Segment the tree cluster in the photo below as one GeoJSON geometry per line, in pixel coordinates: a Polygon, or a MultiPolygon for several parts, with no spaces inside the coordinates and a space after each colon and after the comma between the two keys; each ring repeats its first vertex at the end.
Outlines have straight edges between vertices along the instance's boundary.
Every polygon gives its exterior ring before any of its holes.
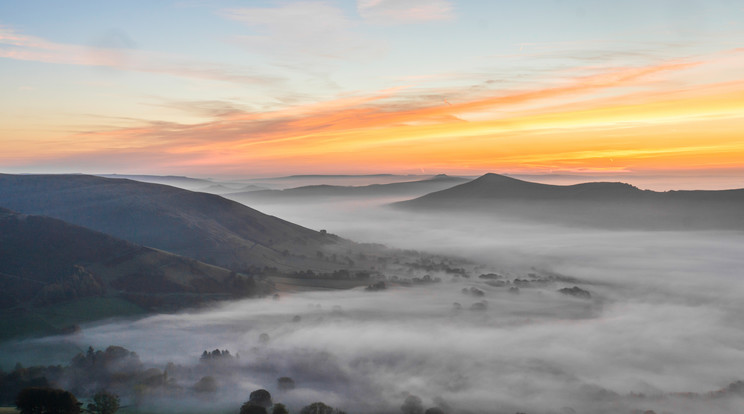
{"type": "Polygon", "coordinates": [[[235,358],[228,350],[222,350],[216,349],[210,352],[206,350],[203,352],[200,358],[200,361],[205,362],[217,360],[231,360],[235,358]]]}
{"type": "Polygon", "coordinates": [[[26,388],[19,392],[15,400],[15,404],[21,414],[79,414],[81,411],[81,404],[72,393],[59,389],[36,387],[30,388],[26,388]]]}
{"type": "Polygon", "coordinates": [[[409,268],[417,270],[423,270],[429,272],[440,272],[467,277],[467,272],[462,268],[452,266],[444,261],[437,262],[432,259],[426,258],[421,258],[414,262],[405,263],[409,268]]]}
{"type": "Polygon", "coordinates": [[[22,390],[26,388],[48,388],[61,376],[64,369],[60,366],[52,366],[44,367],[40,366],[25,368],[19,362],[10,373],[6,373],[0,372],[0,405],[10,405],[14,403],[17,395],[22,390]]]}
{"type": "Polygon", "coordinates": [[[377,291],[386,290],[387,288],[386,283],[383,281],[379,281],[377,282],[369,285],[364,289],[367,291],[377,291]]]}
{"type": "Polygon", "coordinates": [[[582,289],[577,286],[573,286],[572,288],[563,288],[558,291],[563,294],[580,298],[585,299],[591,299],[591,294],[589,291],[582,289]]]}
{"type": "Polygon", "coordinates": [[[85,297],[101,295],[105,293],[105,288],[102,281],[82,266],[75,265],[70,275],[60,278],[53,283],[49,283],[42,288],[33,300],[34,304],[39,305],[44,305],[85,297]]]}
{"type": "Polygon", "coordinates": [[[297,271],[290,274],[288,276],[293,278],[312,279],[321,279],[344,280],[364,280],[368,279],[372,276],[370,272],[364,271],[351,271],[347,269],[340,269],[332,272],[318,273],[308,269],[308,270],[297,271]]]}

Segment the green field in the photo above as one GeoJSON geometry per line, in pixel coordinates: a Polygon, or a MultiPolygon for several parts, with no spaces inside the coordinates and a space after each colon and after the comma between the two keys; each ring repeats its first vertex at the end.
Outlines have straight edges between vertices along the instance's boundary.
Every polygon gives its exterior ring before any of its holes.
{"type": "Polygon", "coordinates": [[[0,342],[13,338],[17,338],[58,334],[64,329],[74,325],[115,317],[129,317],[143,315],[147,312],[140,307],[128,301],[113,297],[91,297],[58,304],[25,310],[18,309],[3,312],[0,321],[0,342]]]}
{"type": "Polygon", "coordinates": [[[20,412],[14,407],[0,407],[0,414],[17,414],[20,412]]]}

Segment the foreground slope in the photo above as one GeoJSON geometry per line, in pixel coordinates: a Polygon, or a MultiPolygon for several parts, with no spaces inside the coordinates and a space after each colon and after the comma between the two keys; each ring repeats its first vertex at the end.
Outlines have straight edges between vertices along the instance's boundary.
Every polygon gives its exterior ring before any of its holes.
{"type": "Polygon", "coordinates": [[[316,252],[328,246],[348,243],[334,236],[314,231],[260,212],[233,201],[212,194],[198,193],[163,185],[85,175],[14,175],[0,174],[0,205],[21,213],[49,216],[105,233],[136,243],[234,269],[247,269],[266,266],[284,269],[324,267],[329,264],[312,261],[316,252]]]}
{"type": "Polygon", "coordinates": [[[174,309],[197,304],[203,301],[260,295],[270,291],[266,284],[251,277],[176,255],[138,245],[98,232],[48,217],[20,214],[0,208],[0,313],[4,322],[1,337],[17,331],[28,332],[39,330],[48,333],[82,321],[154,310],[174,309]]]}
{"type": "Polygon", "coordinates": [[[665,229],[731,229],[744,230],[744,189],[712,191],[676,191],[658,192],[640,189],[628,184],[616,182],[595,182],[564,186],[534,183],[496,174],[487,174],[473,181],[411,200],[393,204],[394,207],[411,211],[452,212],[460,216],[464,213],[495,217],[499,216],[596,227],[665,229]]]}

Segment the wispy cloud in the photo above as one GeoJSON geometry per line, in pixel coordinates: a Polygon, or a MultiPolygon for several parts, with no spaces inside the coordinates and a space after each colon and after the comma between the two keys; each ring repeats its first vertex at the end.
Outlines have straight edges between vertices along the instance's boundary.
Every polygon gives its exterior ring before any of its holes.
{"type": "MultiPolygon", "coordinates": [[[[253,169],[278,171],[285,164],[322,171],[366,168],[372,170],[405,168],[413,160],[427,168],[490,169],[530,165],[536,168],[573,168],[580,164],[585,168],[622,170],[664,159],[685,159],[692,166],[713,161],[723,166],[744,152],[734,131],[744,122],[742,102],[736,98],[744,89],[744,81],[699,84],[681,82],[689,74],[709,70],[712,60],[725,61],[740,52],[734,51],[719,56],[661,62],[647,66],[606,68],[581,69],[581,74],[554,80],[551,84],[496,91],[478,88],[466,93],[459,89],[421,90],[414,87],[390,89],[265,112],[224,101],[169,101],[165,105],[212,118],[209,122],[187,124],[172,122],[140,122],[128,128],[93,128],[73,136],[77,153],[100,159],[114,159],[112,148],[132,165],[138,165],[137,156],[150,151],[168,171],[185,170],[234,171],[248,165],[253,169]],[[715,131],[704,122],[717,119],[715,131]]],[[[58,150],[49,146],[50,155],[58,150]]]]}
{"type": "Polygon", "coordinates": [[[42,38],[21,33],[7,26],[0,26],[0,58],[41,62],[47,63],[112,68],[118,70],[160,74],[179,77],[261,85],[281,83],[282,79],[276,76],[263,74],[249,67],[194,61],[182,56],[146,51],[130,48],[131,43],[119,44],[125,47],[111,47],[110,41],[104,46],[88,46],[53,42],[42,38]]]}
{"type": "Polygon", "coordinates": [[[357,8],[361,17],[370,22],[381,24],[389,24],[412,23],[447,20],[454,19],[454,8],[451,2],[447,0],[357,0],[357,8]]]}
{"type": "Polygon", "coordinates": [[[359,24],[348,16],[340,9],[324,2],[296,2],[283,4],[278,7],[254,8],[243,8],[222,10],[219,14],[226,18],[244,23],[259,34],[240,36],[233,39],[239,44],[249,50],[262,53],[276,58],[294,60],[305,57],[317,58],[344,59],[358,57],[367,57],[369,53],[382,47],[379,42],[365,37],[354,30],[359,24]]]}

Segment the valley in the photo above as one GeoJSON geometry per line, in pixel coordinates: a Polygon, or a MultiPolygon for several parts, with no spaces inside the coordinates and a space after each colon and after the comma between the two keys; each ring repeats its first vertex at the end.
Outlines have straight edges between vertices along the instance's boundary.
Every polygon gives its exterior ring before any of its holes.
{"type": "MultiPolygon", "coordinates": [[[[491,211],[489,217],[443,210],[422,212],[387,206],[388,194],[350,196],[338,204],[310,193],[303,202],[266,202],[263,211],[323,230],[315,232],[251,210],[250,228],[293,238],[272,241],[289,249],[288,255],[258,256],[256,265],[223,267],[132,242],[138,236],[121,228],[145,222],[123,215],[114,229],[127,240],[38,214],[42,212],[95,224],[99,223],[41,199],[65,200],[81,191],[71,185],[54,194],[23,192],[12,205],[28,209],[26,213],[2,210],[2,272],[51,286],[79,286],[80,298],[57,297],[2,280],[7,286],[29,294],[24,306],[9,304],[3,312],[5,339],[0,345],[2,371],[10,373],[15,365],[44,366],[68,363],[76,353],[116,346],[137,352],[141,369],[112,386],[132,412],[169,412],[178,398],[180,412],[233,412],[255,389],[266,389],[293,412],[317,400],[349,412],[371,413],[396,412],[407,398],[452,412],[632,412],[636,410],[735,413],[741,400],[738,343],[741,286],[738,271],[744,263],[736,252],[744,246],[744,235],[736,230],[672,228],[653,230],[553,223],[491,211]],[[229,350],[231,362],[205,364],[198,356],[212,349],[229,350]],[[234,284],[240,279],[252,282],[244,300],[234,284]],[[276,383],[280,377],[292,378],[295,387],[287,391],[276,383]],[[81,289],[84,280],[95,281],[103,291],[81,289]],[[207,376],[214,384],[206,394],[198,391],[207,376]]],[[[168,225],[187,219],[196,232],[205,232],[207,211],[246,213],[226,200],[209,205],[213,198],[147,185],[118,199],[114,190],[101,191],[98,186],[122,185],[94,180],[90,197],[78,207],[93,217],[119,217],[98,209],[126,202],[132,212],[158,211],[168,225]],[[164,208],[158,190],[187,201],[164,208]],[[199,210],[191,206],[192,197],[205,203],[199,210]]],[[[46,368],[33,371],[56,384],[73,384],[72,367],[54,374],[46,368]]],[[[633,186],[601,186],[623,197],[637,198],[633,186]]],[[[234,235],[248,235],[232,218],[220,217],[234,235]]],[[[81,398],[93,391],[75,378],[81,398]]],[[[396,195],[417,201],[415,191],[396,195]]],[[[150,236],[144,240],[165,243],[169,240],[150,236]]],[[[592,197],[591,191],[565,197],[592,197]]],[[[124,189],[140,185],[126,182],[124,189]]]]}

